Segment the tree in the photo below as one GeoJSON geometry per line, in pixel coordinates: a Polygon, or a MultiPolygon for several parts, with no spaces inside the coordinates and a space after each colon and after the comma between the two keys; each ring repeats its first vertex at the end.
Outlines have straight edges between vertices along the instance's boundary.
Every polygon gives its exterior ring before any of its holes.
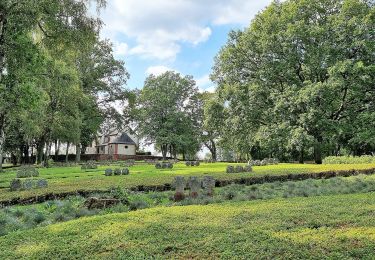
{"type": "Polygon", "coordinates": [[[219,139],[221,130],[223,129],[224,117],[224,107],[222,103],[215,94],[205,92],[201,96],[203,101],[202,132],[202,136],[201,138],[202,142],[207,148],[210,151],[212,160],[217,161],[217,143],[219,139]]]}
{"type": "MultiPolygon", "coordinates": [[[[102,41],[97,39],[97,42],[88,51],[84,52],[79,56],[78,63],[78,68],[82,90],[85,97],[82,104],[80,105],[83,118],[81,129],[81,138],[77,143],[76,150],[77,154],[76,159],[77,163],[80,159],[79,156],[82,144],[83,151],[86,149],[87,145],[93,141],[96,136],[101,123],[106,119],[120,119],[121,117],[118,111],[112,107],[114,102],[123,101],[129,99],[129,92],[124,88],[129,75],[124,66],[124,62],[116,60],[113,55],[113,51],[112,44],[107,40],[102,41]]],[[[115,120],[117,126],[122,124],[121,120],[115,120]]]]}
{"type": "MultiPolygon", "coordinates": [[[[323,154],[328,154],[339,145],[346,146],[354,141],[354,135],[358,144],[358,127],[364,118],[371,118],[374,112],[373,104],[375,100],[374,77],[375,45],[373,30],[375,25],[375,12],[374,3],[370,1],[352,0],[337,1],[315,0],[309,1],[299,0],[273,3],[257,16],[246,30],[230,33],[227,45],[222,49],[217,57],[212,77],[219,85],[219,94],[227,101],[229,120],[235,122],[233,136],[237,139],[242,139],[241,134],[244,130],[250,138],[248,143],[252,146],[271,137],[262,133],[271,132],[285,140],[294,135],[300,145],[291,145],[282,140],[279,145],[286,148],[293,147],[300,150],[300,154],[313,147],[315,163],[321,163],[323,154]]],[[[362,144],[369,144],[368,140],[362,139],[362,144]]],[[[368,131],[363,137],[371,135],[368,131]]]]}
{"type": "Polygon", "coordinates": [[[73,56],[86,49],[90,48],[96,41],[101,21],[88,15],[88,2],[96,2],[98,10],[106,4],[104,0],[91,1],[87,0],[80,1],[70,0],[59,1],[37,0],[27,0],[23,1],[11,0],[5,0],[0,3],[0,170],[1,172],[3,150],[6,139],[6,133],[10,128],[13,116],[28,110],[40,110],[37,106],[44,106],[46,96],[44,91],[48,93],[48,89],[42,89],[47,84],[57,84],[60,78],[53,82],[48,78],[52,75],[48,69],[51,62],[58,61],[70,66],[73,71],[76,66],[71,63],[73,59],[66,54],[73,56]]]}
{"type": "Polygon", "coordinates": [[[146,138],[147,141],[155,144],[162,152],[164,160],[169,152],[176,157],[176,153],[189,154],[195,153],[199,148],[199,133],[196,122],[194,120],[196,114],[195,105],[198,99],[197,98],[198,91],[194,81],[191,76],[182,77],[179,73],[169,71],[159,76],[150,75],[146,80],[142,90],[138,92],[139,94],[135,102],[133,102],[126,108],[124,113],[127,117],[127,122],[134,122],[140,135],[146,138]]]}

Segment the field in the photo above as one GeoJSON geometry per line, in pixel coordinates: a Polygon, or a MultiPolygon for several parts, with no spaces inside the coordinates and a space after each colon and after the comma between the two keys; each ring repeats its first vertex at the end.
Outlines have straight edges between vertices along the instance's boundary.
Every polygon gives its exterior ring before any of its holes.
{"type": "Polygon", "coordinates": [[[202,206],[162,207],[127,213],[122,213],[91,217],[10,234],[0,238],[0,259],[30,259],[34,258],[53,259],[58,258],[71,259],[75,258],[106,259],[119,258],[123,259],[146,258],[153,256],[158,259],[172,258],[197,259],[233,258],[304,259],[308,258],[361,259],[373,259],[375,240],[375,193],[267,200],[247,202],[222,203],[202,206]]]}
{"type": "MultiPolygon", "coordinates": [[[[40,169],[40,178],[44,178],[48,180],[49,184],[49,188],[28,191],[10,192],[9,187],[10,182],[16,175],[15,170],[8,170],[0,174],[0,201],[5,201],[17,198],[26,198],[51,193],[58,194],[79,191],[100,191],[107,190],[111,187],[116,187],[131,188],[139,186],[155,186],[159,185],[170,184],[175,176],[200,176],[209,175],[213,176],[218,180],[233,180],[255,176],[270,176],[295,174],[330,171],[334,171],[368,169],[375,168],[375,164],[337,164],[325,165],[303,164],[284,164],[264,166],[255,166],[252,173],[242,173],[228,174],[224,172],[228,163],[202,164],[198,167],[188,167],[181,163],[177,163],[172,170],[166,169],[158,170],[152,165],[137,165],[130,168],[130,175],[126,176],[104,176],[104,170],[110,166],[100,166],[97,170],[87,171],[82,171],[79,166],[73,167],[67,167],[40,169]]],[[[111,168],[117,168],[112,165],[111,168]]]]}
{"type": "Polygon", "coordinates": [[[152,165],[138,164],[130,168],[130,176],[104,176],[104,169],[120,166],[100,166],[97,170],[83,171],[78,167],[40,168],[40,177],[49,180],[49,188],[18,192],[9,192],[9,182],[17,175],[13,168],[0,175],[0,201],[28,197],[79,191],[92,191],[94,196],[121,198],[127,201],[114,207],[98,210],[85,208],[85,197],[73,195],[68,198],[23,206],[17,205],[0,209],[0,259],[79,259],[83,258],[98,259],[141,259],[145,258],[200,259],[234,258],[249,259],[255,258],[290,259],[322,258],[333,259],[373,259],[375,240],[375,174],[325,179],[287,179],[293,176],[314,173],[371,169],[375,169],[375,164],[329,164],[325,165],[303,164],[284,164],[253,167],[253,172],[228,174],[224,171],[228,163],[202,164],[198,167],[188,167],[179,162],[171,169],[158,170],[152,165]],[[215,188],[213,196],[209,197],[201,193],[198,198],[187,198],[180,202],[173,202],[173,191],[156,192],[130,192],[126,189],[141,186],[153,186],[170,184],[175,176],[203,176],[207,174],[223,181],[232,181],[244,178],[268,176],[261,184],[230,184],[215,188]],[[277,182],[270,177],[290,176],[277,182]]]}

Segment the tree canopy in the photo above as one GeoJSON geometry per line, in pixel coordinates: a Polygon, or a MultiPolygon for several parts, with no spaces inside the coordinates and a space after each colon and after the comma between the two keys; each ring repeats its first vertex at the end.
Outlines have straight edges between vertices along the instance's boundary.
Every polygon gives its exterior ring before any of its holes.
{"type": "Polygon", "coordinates": [[[225,129],[223,139],[234,150],[244,155],[261,156],[277,156],[282,159],[299,158],[302,162],[305,154],[313,155],[316,162],[321,163],[323,155],[337,154],[344,148],[354,154],[359,154],[374,151],[375,87],[375,33],[375,10],[373,1],[349,0],[340,1],[322,0],[293,0],[283,2],[275,1],[262,12],[258,14],[249,27],[242,31],[232,31],[226,44],[216,58],[212,78],[218,85],[218,93],[225,107],[225,129]]]}
{"type": "Polygon", "coordinates": [[[199,149],[200,144],[197,137],[199,134],[197,113],[198,91],[194,81],[191,76],[182,76],[178,73],[169,71],[159,76],[151,75],[146,79],[143,89],[135,92],[136,100],[126,108],[125,114],[128,122],[137,126],[136,131],[149,142],[155,144],[162,152],[164,160],[168,152],[175,157],[178,153],[185,155],[194,155],[199,149]]]}

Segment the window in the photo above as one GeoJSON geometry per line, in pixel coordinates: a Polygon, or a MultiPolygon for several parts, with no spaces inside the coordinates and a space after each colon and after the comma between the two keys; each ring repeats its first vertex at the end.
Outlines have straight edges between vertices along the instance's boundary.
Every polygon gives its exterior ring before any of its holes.
{"type": "Polygon", "coordinates": [[[125,149],[128,149],[128,146],[125,145],[125,149]]]}

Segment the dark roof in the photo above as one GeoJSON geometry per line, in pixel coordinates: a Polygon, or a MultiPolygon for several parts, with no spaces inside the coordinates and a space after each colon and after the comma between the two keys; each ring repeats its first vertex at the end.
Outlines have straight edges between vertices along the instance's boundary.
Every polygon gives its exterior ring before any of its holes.
{"type": "Polygon", "coordinates": [[[117,144],[115,143],[120,144],[129,144],[136,145],[136,144],[126,133],[122,133],[120,137],[116,138],[115,140],[110,142],[110,143],[117,144]]]}

